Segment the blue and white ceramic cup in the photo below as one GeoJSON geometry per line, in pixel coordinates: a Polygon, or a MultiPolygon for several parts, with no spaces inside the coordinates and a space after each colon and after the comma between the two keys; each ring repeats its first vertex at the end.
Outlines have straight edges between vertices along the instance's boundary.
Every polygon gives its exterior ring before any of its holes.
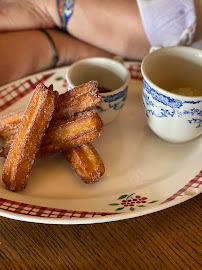
{"type": "Polygon", "coordinates": [[[169,142],[178,143],[185,142],[194,139],[202,134],[202,51],[200,50],[188,47],[169,47],[156,50],[146,56],[142,63],[141,69],[143,77],[143,104],[147,123],[153,131],[155,133],[161,138],[169,142]],[[191,96],[194,92],[195,96],[191,96]]]}
{"type": "Polygon", "coordinates": [[[96,107],[101,118],[104,124],[107,124],[114,120],[119,114],[125,102],[127,96],[130,79],[130,74],[127,68],[123,64],[119,58],[112,59],[100,57],[89,58],[80,60],[71,65],[66,74],[66,79],[68,84],[68,88],[70,89],[83,83],[93,80],[98,81],[98,84],[100,91],[108,91],[100,93],[103,99],[103,103],[96,107]]]}

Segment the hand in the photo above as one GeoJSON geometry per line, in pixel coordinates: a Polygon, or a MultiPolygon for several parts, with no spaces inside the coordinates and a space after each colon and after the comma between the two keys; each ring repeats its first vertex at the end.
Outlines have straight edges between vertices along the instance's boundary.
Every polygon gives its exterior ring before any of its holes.
{"type": "Polygon", "coordinates": [[[57,0],[22,0],[18,1],[14,0],[0,0],[0,31],[3,32],[7,31],[26,30],[30,29],[49,28],[53,28],[57,25],[60,26],[60,19],[57,7],[57,0]]]}

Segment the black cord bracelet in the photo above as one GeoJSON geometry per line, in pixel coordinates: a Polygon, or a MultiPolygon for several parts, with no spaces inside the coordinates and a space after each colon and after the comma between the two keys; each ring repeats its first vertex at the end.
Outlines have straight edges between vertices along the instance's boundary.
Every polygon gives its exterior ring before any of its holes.
{"type": "Polygon", "coordinates": [[[56,47],[54,42],[50,34],[44,29],[40,29],[40,31],[44,33],[50,42],[51,46],[53,50],[53,67],[55,68],[57,65],[58,59],[58,55],[56,47]]]}

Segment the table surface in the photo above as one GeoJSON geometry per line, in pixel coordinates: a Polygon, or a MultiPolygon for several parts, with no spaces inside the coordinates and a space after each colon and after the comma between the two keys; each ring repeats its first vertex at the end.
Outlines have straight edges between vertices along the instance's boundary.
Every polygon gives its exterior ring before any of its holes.
{"type": "Polygon", "coordinates": [[[201,208],[202,196],[198,195],[192,199],[170,208],[152,214],[131,219],[100,224],[86,225],[51,225],[31,223],[13,220],[1,217],[0,220],[0,269],[89,269],[178,269],[201,269],[201,208]]]}

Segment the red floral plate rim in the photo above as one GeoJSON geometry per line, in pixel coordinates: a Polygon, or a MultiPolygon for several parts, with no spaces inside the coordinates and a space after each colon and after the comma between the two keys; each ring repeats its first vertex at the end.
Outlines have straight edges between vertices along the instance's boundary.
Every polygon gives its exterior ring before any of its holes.
{"type": "MultiPolygon", "coordinates": [[[[67,224],[79,224],[98,223],[103,222],[120,220],[134,217],[139,216],[139,213],[135,214],[133,211],[136,209],[131,209],[131,213],[129,212],[94,212],[70,210],[53,208],[23,203],[18,202],[1,198],[0,199],[0,213],[2,216],[11,218],[19,220],[36,222],[40,223],[67,224]],[[67,221],[71,219],[71,223],[67,221]],[[29,216],[32,217],[30,220],[29,216]]],[[[194,196],[198,195],[198,191],[202,183],[202,169],[198,174],[183,187],[171,196],[162,202],[158,204],[153,207],[150,207],[144,210],[144,215],[165,209],[172,206],[176,205],[189,199],[194,196]],[[176,202],[176,198],[182,198],[183,196],[183,200],[179,200],[176,202]],[[188,198],[184,198],[185,194],[188,198]]],[[[124,205],[127,206],[127,202],[133,194],[127,195],[123,194],[116,200],[121,200],[121,203],[117,203],[117,202],[109,204],[110,206],[124,205]]],[[[134,201],[141,203],[145,203],[148,198],[136,195],[134,201]]],[[[149,204],[155,204],[159,201],[150,201],[149,204]]],[[[124,206],[117,209],[115,211],[124,210],[124,206]]],[[[137,207],[146,207],[142,204],[138,204],[137,207]]]]}

